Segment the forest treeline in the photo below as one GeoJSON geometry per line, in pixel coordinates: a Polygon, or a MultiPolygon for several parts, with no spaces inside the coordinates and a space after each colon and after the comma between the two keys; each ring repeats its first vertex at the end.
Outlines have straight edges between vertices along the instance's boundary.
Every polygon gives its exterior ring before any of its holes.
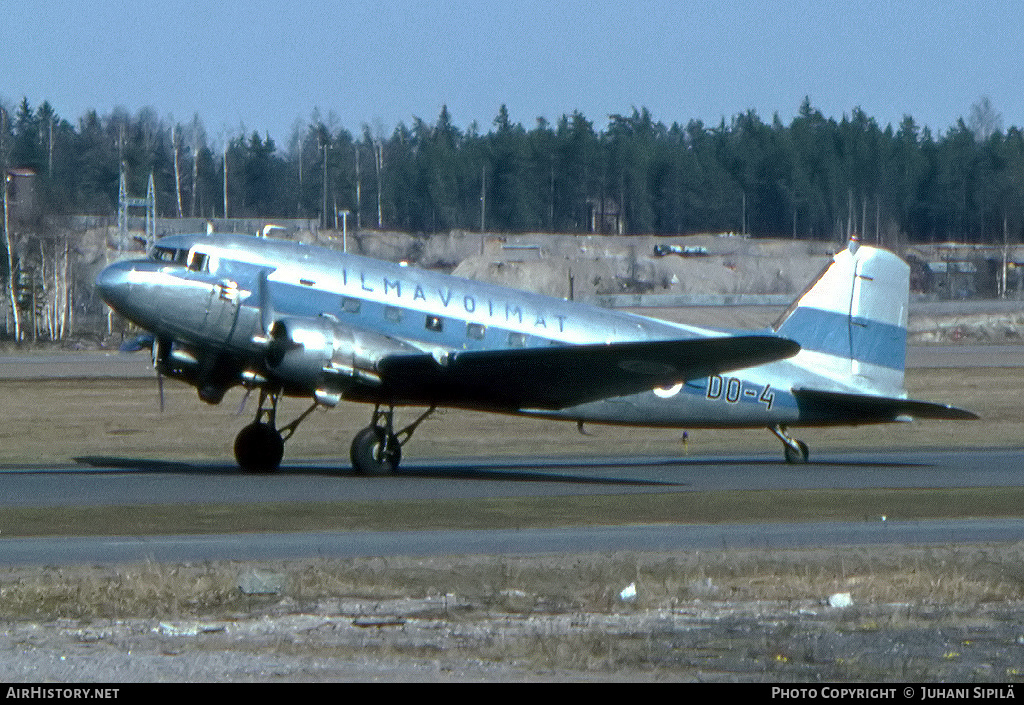
{"type": "Polygon", "coordinates": [[[131,194],[145,195],[150,173],[154,175],[158,216],[318,218],[332,228],[340,211],[349,211],[348,226],[430,233],[458,229],[516,232],[532,231],[667,234],[732,231],[759,237],[838,238],[851,232],[887,243],[936,241],[1019,242],[1024,228],[1024,134],[1017,126],[1005,130],[987,98],[979,101],[964,119],[937,135],[908,116],[897,126],[884,126],[858,108],[838,120],[824,115],[806,98],[792,122],[764,121],[752,110],[710,126],[696,120],[663,124],[645,108],[609,117],[603,130],[577,111],[551,122],[539,117],[530,129],[510,120],[504,105],[485,133],[476,123],[459,129],[445,107],[432,124],[419,119],[398,125],[389,135],[365,125],[360,133],[330,127],[315,113],[305,125],[297,125],[286,146],[279,145],[268,135],[238,133],[219,146],[210,143],[199,115],[184,124],[161,119],[153,109],[85,114],[73,122],[58,115],[48,102],[33,108],[26,99],[10,111],[0,108],[0,166],[30,168],[37,173],[37,199],[48,214],[116,214],[122,164],[131,194]]]}

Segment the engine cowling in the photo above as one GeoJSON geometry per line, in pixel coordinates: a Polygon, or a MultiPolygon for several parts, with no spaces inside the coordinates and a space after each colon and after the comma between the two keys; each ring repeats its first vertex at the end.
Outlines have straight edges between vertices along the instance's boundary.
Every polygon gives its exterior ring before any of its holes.
{"type": "Polygon", "coordinates": [[[375,386],[380,384],[375,363],[388,354],[418,352],[416,348],[404,342],[378,333],[345,327],[332,318],[322,316],[315,318],[291,317],[277,320],[271,325],[266,344],[266,361],[268,369],[289,392],[328,397],[342,393],[356,384],[375,386]]]}

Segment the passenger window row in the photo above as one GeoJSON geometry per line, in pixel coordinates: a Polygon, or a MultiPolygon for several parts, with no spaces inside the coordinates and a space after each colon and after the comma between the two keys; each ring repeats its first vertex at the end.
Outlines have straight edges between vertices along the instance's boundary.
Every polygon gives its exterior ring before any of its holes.
{"type": "MultiPolygon", "coordinates": [[[[436,315],[427,314],[423,323],[426,330],[436,333],[443,333],[445,326],[445,318],[436,315]]],[[[466,325],[466,335],[468,339],[477,341],[484,340],[487,326],[469,321],[466,325]]],[[[362,299],[350,297],[342,297],[341,310],[347,314],[356,315],[361,312],[362,299]]],[[[406,312],[400,308],[392,306],[384,306],[384,319],[391,323],[400,323],[404,320],[406,312]]],[[[527,335],[523,333],[510,332],[508,338],[508,344],[513,347],[525,347],[527,342],[527,335]]]]}

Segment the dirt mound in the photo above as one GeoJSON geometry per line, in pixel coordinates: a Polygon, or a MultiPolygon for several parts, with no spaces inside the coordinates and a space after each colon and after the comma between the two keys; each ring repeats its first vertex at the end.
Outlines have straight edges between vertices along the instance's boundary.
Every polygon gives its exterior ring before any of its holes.
{"type": "Polygon", "coordinates": [[[830,257],[832,248],[822,244],[787,241],[758,241],[732,237],[655,238],[649,237],[521,235],[498,238],[478,238],[479,252],[467,253],[453,273],[459,276],[496,283],[516,286],[552,296],[577,298],[613,294],[699,294],[722,295],[749,294],[796,294],[818,273],[830,257]],[[656,245],[673,245],[681,242],[700,254],[656,256],[656,245]]]}

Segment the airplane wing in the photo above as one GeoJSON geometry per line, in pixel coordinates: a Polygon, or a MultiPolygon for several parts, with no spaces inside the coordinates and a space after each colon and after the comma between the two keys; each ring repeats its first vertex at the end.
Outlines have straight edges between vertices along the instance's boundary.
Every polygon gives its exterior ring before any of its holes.
{"type": "Polygon", "coordinates": [[[744,336],[557,346],[536,348],[449,352],[439,359],[429,354],[398,354],[385,357],[376,364],[383,384],[394,398],[409,402],[469,403],[501,410],[534,409],[559,409],[605,398],[633,394],[727,371],[766,363],[793,356],[801,348],[794,341],[770,335],[744,336]]]}
{"type": "Polygon", "coordinates": [[[943,404],[907,399],[797,388],[793,392],[801,411],[801,422],[806,417],[809,422],[871,423],[895,421],[900,417],[909,417],[918,419],[973,420],[980,418],[972,412],[943,404]]]}

